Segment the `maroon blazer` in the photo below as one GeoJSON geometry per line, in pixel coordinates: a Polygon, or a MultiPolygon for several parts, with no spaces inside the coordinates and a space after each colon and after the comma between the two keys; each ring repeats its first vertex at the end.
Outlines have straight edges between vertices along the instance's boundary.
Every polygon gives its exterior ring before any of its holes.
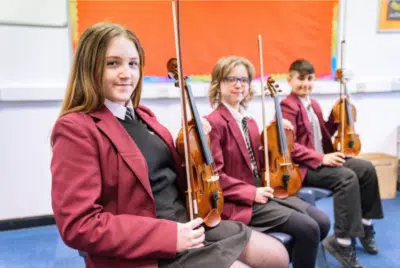
{"type": "MultiPolygon", "coordinates": [[[[148,175],[148,168],[144,157],[128,133],[109,110],[104,106],[100,110],[89,114],[71,113],[58,119],[52,133],[53,154],[51,163],[52,181],[52,206],[57,226],[64,242],[70,247],[87,252],[87,267],[105,268],[112,267],[128,268],[137,267],[158,267],[157,259],[176,257],[177,230],[177,222],[156,218],[156,209],[148,175]]],[[[173,140],[168,130],[161,125],[149,109],[141,106],[135,111],[165,142],[169,146],[175,160],[180,190],[187,188],[182,176],[180,159],[175,150],[173,140]]]]}
{"type": "MultiPolygon", "coordinates": [[[[216,167],[219,172],[220,178],[220,182],[223,192],[225,201],[222,215],[224,219],[228,219],[249,224],[252,216],[252,208],[256,193],[256,187],[254,184],[254,178],[249,154],[243,137],[240,128],[232,115],[225,105],[221,105],[205,118],[210,122],[212,129],[209,134],[212,152],[214,157],[216,167]]],[[[262,152],[260,151],[261,141],[258,127],[256,122],[250,118],[248,125],[252,146],[257,162],[257,167],[261,167],[262,152]]]]}
{"type": "MultiPolygon", "coordinates": [[[[283,117],[291,122],[294,128],[295,138],[294,147],[292,153],[292,157],[293,161],[299,164],[301,169],[302,179],[304,179],[307,173],[307,168],[316,169],[322,162],[323,154],[316,152],[315,150],[312,126],[305,108],[300,99],[292,92],[286,98],[281,101],[281,108],[283,117]]],[[[333,117],[331,113],[329,120],[325,122],[321,108],[317,101],[311,98],[311,105],[319,120],[321,128],[323,148],[325,153],[333,152],[333,148],[331,139],[333,134],[337,131],[337,127],[333,122],[333,117]]]]}

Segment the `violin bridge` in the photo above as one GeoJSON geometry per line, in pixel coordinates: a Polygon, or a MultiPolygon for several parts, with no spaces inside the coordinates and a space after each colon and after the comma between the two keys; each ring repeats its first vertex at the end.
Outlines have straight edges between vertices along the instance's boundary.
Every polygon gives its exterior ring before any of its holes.
{"type": "Polygon", "coordinates": [[[215,182],[219,180],[219,176],[215,175],[211,176],[207,181],[208,183],[215,182]]]}

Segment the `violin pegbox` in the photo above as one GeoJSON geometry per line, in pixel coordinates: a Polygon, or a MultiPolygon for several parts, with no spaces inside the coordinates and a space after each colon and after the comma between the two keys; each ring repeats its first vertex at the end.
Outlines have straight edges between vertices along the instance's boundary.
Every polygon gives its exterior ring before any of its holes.
{"type": "Polygon", "coordinates": [[[179,77],[177,65],[177,59],[175,58],[170,58],[167,63],[168,78],[176,80],[175,81],[175,87],[179,87],[179,77]]]}
{"type": "MultiPolygon", "coordinates": [[[[179,79],[178,66],[177,59],[175,58],[170,58],[167,63],[167,68],[168,74],[167,74],[170,79],[174,79],[175,81],[175,87],[178,87],[179,89],[179,79]]],[[[183,80],[184,86],[188,77],[187,76],[183,76],[183,80]]]]}
{"type": "Polygon", "coordinates": [[[353,72],[349,69],[343,68],[345,69],[340,68],[336,70],[336,80],[337,80],[342,83],[349,82],[354,76],[353,72]]]}
{"type": "Polygon", "coordinates": [[[268,77],[267,82],[265,88],[266,95],[273,97],[277,96],[278,94],[282,92],[282,90],[272,77],[268,77]]]}

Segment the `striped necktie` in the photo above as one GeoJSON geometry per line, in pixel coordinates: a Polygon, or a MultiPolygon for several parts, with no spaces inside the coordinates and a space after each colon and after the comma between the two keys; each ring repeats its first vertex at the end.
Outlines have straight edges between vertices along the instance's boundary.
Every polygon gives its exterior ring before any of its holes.
{"type": "Polygon", "coordinates": [[[125,120],[131,122],[135,121],[134,120],[132,111],[133,113],[133,110],[132,109],[127,107],[126,109],[125,120]]]}
{"type": "Polygon", "coordinates": [[[255,179],[258,180],[260,179],[260,174],[257,167],[256,160],[254,153],[251,146],[249,131],[248,126],[248,117],[244,117],[242,120],[242,128],[244,133],[246,146],[249,154],[250,156],[251,164],[252,166],[255,179]]]}
{"type": "Polygon", "coordinates": [[[311,105],[311,103],[310,102],[307,106],[307,110],[309,118],[311,122],[313,132],[314,142],[315,151],[316,151],[323,154],[324,153],[322,143],[322,138],[321,129],[318,118],[313,109],[311,105]]]}

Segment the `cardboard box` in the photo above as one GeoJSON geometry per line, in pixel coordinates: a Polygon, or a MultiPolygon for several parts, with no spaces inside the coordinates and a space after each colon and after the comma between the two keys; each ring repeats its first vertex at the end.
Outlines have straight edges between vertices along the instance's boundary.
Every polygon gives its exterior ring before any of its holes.
{"type": "Polygon", "coordinates": [[[370,153],[366,154],[361,154],[357,157],[368,160],[374,165],[377,172],[379,186],[381,199],[391,199],[396,198],[397,189],[398,171],[398,165],[399,165],[397,157],[390,155],[382,153],[370,153]]]}

